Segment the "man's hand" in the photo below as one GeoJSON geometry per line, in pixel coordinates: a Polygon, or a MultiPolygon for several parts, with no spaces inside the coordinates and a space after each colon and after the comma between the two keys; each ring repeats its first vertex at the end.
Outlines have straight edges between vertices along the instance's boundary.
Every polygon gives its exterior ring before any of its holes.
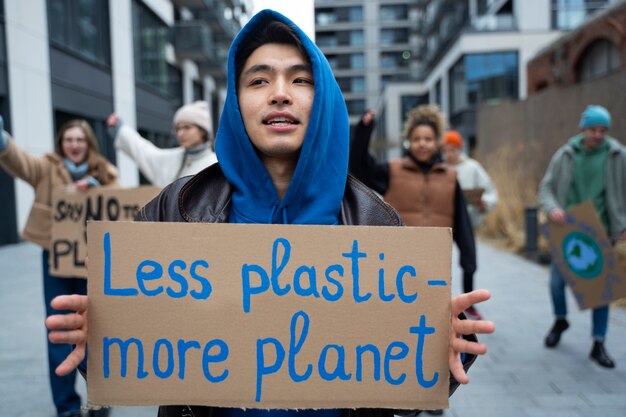
{"type": "Polygon", "coordinates": [[[87,338],[87,314],[88,296],[75,295],[64,295],[56,297],[51,301],[51,305],[54,309],[61,310],[69,310],[73,311],[72,313],[51,315],[45,321],[46,327],[51,331],[47,337],[52,343],[59,344],[71,344],[77,346],[56,369],[55,372],[58,376],[63,376],[67,375],[77,368],[85,357],[87,338]]]}
{"type": "Polygon", "coordinates": [[[115,113],[113,113],[107,118],[106,123],[108,127],[110,127],[114,126],[117,124],[118,120],[119,119],[117,114],[115,113]]]}
{"type": "Polygon", "coordinates": [[[556,224],[565,225],[567,220],[567,214],[563,209],[559,208],[555,208],[549,211],[548,215],[549,219],[556,224]]]}
{"type": "Polygon", "coordinates": [[[369,126],[375,119],[375,112],[372,110],[368,110],[363,114],[362,118],[362,122],[364,126],[369,126]]]}
{"type": "Polygon", "coordinates": [[[76,181],[74,184],[79,191],[83,192],[87,192],[90,186],[90,185],[87,179],[83,179],[76,181]]]}
{"type": "Polygon", "coordinates": [[[624,230],[620,235],[618,238],[619,241],[626,241],[626,230],[624,230]]]}
{"type": "Polygon", "coordinates": [[[450,371],[456,380],[462,384],[466,384],[470,381],[463,367],[461,359],[461,353],[467,353],[477,355],[484,355],[487,351],[487,347],[485,344],[474,342],[461,338],[462,335],[477,334],[489,334],[495,332],[495,326],[493,322],[481,320],[462,320],[458,318],[459,314],[471,306],[489,299],[492,295],[486,290],[477,290],[455,297],[451,301],[451,322],[450,339],[449,362],[450,371]]]}

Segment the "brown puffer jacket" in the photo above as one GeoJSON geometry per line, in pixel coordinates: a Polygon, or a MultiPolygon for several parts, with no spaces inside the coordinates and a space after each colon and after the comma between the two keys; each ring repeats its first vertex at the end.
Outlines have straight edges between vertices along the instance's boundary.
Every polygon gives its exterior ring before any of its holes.
{"type": "Polygon", "coordinates": [[[399,211],[405,223],[410,226],[421,227],[454,227],[454,213],[455,207],[454,202],[457,179],[455,169],[445,163],[435,163],[427,174],[408,156],[402,159],[389,162],[389,187],[384,196],[385,200],[399,211]]]}
{"type": "MultiPolygon", "coordinates": [[[[232,190],[221,170],[218,162],[194,176],[184,177],[167,186],[159,195],[139,211],[135,219],[137,221],[224,223],[228,222],[232,190]]],[[[348,177],[339,217],[340,225],[396,226],[404,226],[397,212],[370,189],[353,177],[348,177]]],[[[205,406],[179,405],[181,406],[159,406],[158,417],[212,417],[214,408],[205,406]]],[[[366,409],[345,409],[342,417],[392,417],[396,414],[404,416],[418,414],[420,410],[366,409]]],[[[466,355],[464,366],[466,372],[476,359],[475,355],[466,355]]],[[[460,384],[450,374],[450,396],[460,384]]],[[[473,334],[468,340],[477,341],[473,334]]]]}
{"type": "MultiPolygon", "coordinates": [[[[0,167],[4,168],[9,174],[23,180],[32,186],[35,192],[35,198],[25,227],[22,234],[25,239],[37,244],[46,249],[50,249],[52,222],[52,188],[70,184],[73,182],[70,174],[64,164],[63,157],[56,153],[50,153],[40,156],[34,156],[17,146],[13,139],[5,132],[8,138],[8,145],[0,154],[0,167]]],[[[99,154],[90,151],[88,158],[89,169],[87,175],[93,177],[99,181],[101,185],[118,185],[116,167],[99,154]]]]}

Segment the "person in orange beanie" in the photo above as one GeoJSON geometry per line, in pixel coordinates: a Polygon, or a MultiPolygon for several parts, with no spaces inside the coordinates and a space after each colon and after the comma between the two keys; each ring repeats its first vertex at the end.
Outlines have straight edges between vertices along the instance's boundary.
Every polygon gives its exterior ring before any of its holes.
{"type": "Polygon", "coordinates": [[[463,153],[464,143],[463,138],[459,132],[454,130],[451,130],[445,133],[442,142],[442,150],[445,160],[452,165],[453,165],[457,172],[457,178],[465,196],[468,212],[473,228],[477,229],[482,222],[484,215],[496,206],[498,199],[497,191],[491,179],[485,170],[479,162],[467,156],[463,153]]]}

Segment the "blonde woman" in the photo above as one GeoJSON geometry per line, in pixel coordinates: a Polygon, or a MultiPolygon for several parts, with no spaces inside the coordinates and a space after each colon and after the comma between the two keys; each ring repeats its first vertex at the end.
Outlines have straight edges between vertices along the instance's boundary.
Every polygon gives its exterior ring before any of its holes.
{"type": "MultiPolygon", "coordinates": [[[[92,187],[117,184],[117,170],[99,151],[96,138],[89,124],[84,120],[72,120],[63,125],[57,133],[54,152],[39,156],[35,156],[20,148],[10,135],[3,131],[3,121],[0,116],[0,166],[12,176],[22,179],[33,187],[35,192],[35,199],[22,235],[26,239],[42,247],[42,261],[44,296],[47,316],[60,313],[50,306],[50,301],[56,296],[66,294],[86,294],[86,280],[81,278],[60,278],[49,275],[48,259],[51,242],[52,214],[51,194],[54,187],[74,184],[80,191],[85,191],[92,187]]],[[[48,341],[48,353],[49,375],[53,400],[56,407],[58,416],[81,416],[81,400],[75,389],[75,372],[63,377],[56,376],[54,370],[71,351],[71,346],[54,344],[48,341]]]]}

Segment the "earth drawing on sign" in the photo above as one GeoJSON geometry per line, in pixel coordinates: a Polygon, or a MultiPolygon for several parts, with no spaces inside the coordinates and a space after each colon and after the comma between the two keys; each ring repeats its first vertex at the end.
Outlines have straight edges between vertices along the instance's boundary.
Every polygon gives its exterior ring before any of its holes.
{"type": "Polygon", "coordinates": [[[593,279],[600,275],[603,269],[603,265],[604,261],[602,252],[596,241],[586,234],[579,232],[572,232],[563,239],[562,247],[564,257],[571,271],[581,278],[588,279],[593,279]]]}

